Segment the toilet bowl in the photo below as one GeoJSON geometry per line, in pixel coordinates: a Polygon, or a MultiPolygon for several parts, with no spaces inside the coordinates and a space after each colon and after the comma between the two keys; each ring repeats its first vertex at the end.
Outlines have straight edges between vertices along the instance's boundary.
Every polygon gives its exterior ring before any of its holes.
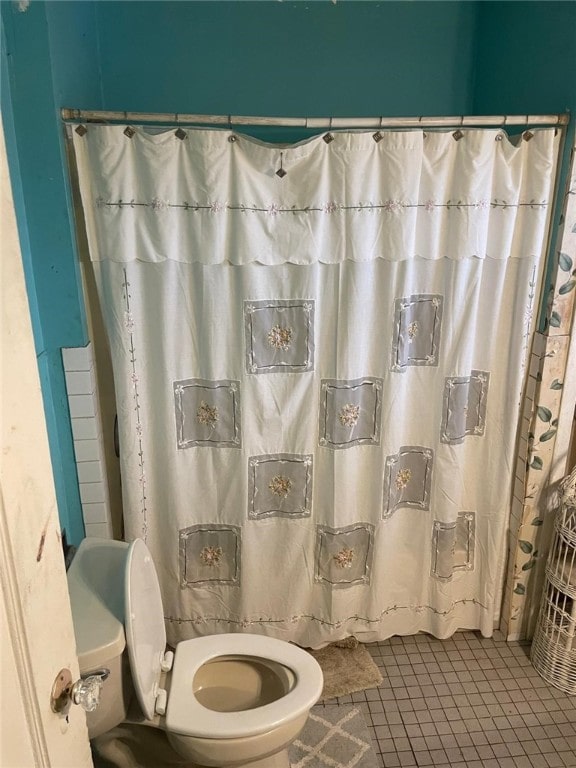
{"type": "MultiPolygon", "coordinates": [[[[173,751],[188,768],[207,766],[218,768],[289,768],[287,748],[303,728],[311,708],[320,696],[323,684],[322,671],[313,657],[298,647],[281,640],[253,634],[227,634],[208,636],[180,642],[173,652],[167,649],[160,590],[152,558],[144,542],[138,539],[130,544],[108,540],[84,539],[67,573],[80,669],[83,676],[102,666],[111,671],[103,685],[99,706],[87,715],[89,737],[107,748],[107,760],[113,752],[114,733],[130,734],[130,743],[145,742],[155,735],[149,728],[157,729],[157,743],[165,744],[166,765],[178,764],[173,751]]],[[[119,758],[116,766],[142,765],[141,759],[119,758]]],[[[156,755],[153,766],[161,768],[156,755]]],[[[118,756],[128,752],[118,749],[118,756]]]]}

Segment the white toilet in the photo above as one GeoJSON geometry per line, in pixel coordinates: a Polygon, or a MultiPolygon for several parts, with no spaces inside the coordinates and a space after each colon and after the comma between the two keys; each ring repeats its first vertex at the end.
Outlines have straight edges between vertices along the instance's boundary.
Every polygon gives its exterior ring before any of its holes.
{"type": "Polygon", "coordinates": [[[287,748],[302,730],[310,710],[320,697],[323,684],[322,671],[312,655],[285,641],[252,634],[221,634],[179,642],[174,653],[166,650],[166,638],[159,585],[152,558],[144,542],[138,539],[131,543],[94,539],[83,540],[67,573],[80,669],[83,678],[101,667],[111,671],[103,684],[99,706],[87,715],[89,736],[105,746],[104,755],[111,761],[116,742],[125,744],[117,749],[120,759],[112,765],[138,766],[146,764],[139,758],[131,758],[128,744],[144,744],[141,750],[151,756],[160,744],[161,757],[150,757],[152,766],[170,765],[251,768],[289,768],[287,748]]]}

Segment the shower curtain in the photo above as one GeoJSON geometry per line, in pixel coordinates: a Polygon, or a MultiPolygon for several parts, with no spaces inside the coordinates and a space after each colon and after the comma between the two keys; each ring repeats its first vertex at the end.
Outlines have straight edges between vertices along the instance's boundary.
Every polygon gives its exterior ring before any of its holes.
{"type": "Polygon", "coordinates": [[[85,125],[75,128],[74,141],[87,233],[112,355],[119,422],[126,537],[143,537],[151,551],[160,578],[169,643],[208,633],[252,631],[314,647],[352,635],[365,642],[421,631],[444,637],[463,627],[490,635],[499,613],[520,400],[551,203],[558,140],[553,129],[535,130],[513,139],[501,130],[332,132],[292,146],[269,145],[232,131],[85,125]]]}

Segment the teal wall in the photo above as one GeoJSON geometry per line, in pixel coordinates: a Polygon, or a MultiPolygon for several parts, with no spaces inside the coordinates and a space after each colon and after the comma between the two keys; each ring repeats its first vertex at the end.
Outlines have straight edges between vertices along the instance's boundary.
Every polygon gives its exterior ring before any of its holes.
{"type": "Polygon", "coordinates": [[[1,2],[2,42],[1,59],[2,81],[2,114],[20,238],[45,410],[60,520],[70,540],[78,542],[84,534],[60,347],[84,345],[87,341],[84,307],[81,298],[62,139],[62,127],[57,115],[61,101],[93,106],[99,104],[99,78],[97,74],[96,31],[93,3],[59,3],[48,6],[40,2],[32,2],[26,12],[20,12],[15,2],[1,2]]]}
{"type": "MultiPolygon", "coordinates": [[[[85,320],[79,285],[58,111],[62,106],[118,110],[300,116],[440,115],[560,112],[576,108],[576,4],[569,2],[328,2],[103,2],[33,2],[25,13],[18,13],[15,3],[1,2],[4,31],[2,107],[46,408],[61,518],[74,541],[83,535],[59,347],[85,344],[85,320]]],[[[264,136],[285,141],[300,137],[295,131],[268,129],[264,136]]]]}
{"type": "MultiPolygon", "coordinates": [[[[479,7],[478,26],[478,38],[481,42],[478,51],[474,92],[474,110],[476,114],[546,114],[570,111],[572,116],[565,143],[558,189],[563,193],[567,176],[570,151],[573,146],[576,128],[576,2],[549,2],[482,2],[479,7]]],[[[552,229],[551,252],[555,251],[561,208],[557,207],[552,229]]],[[[549,259],[546,285],[550,283],[555,260],[549,259]]],[[[546,305],[544,300],[540,315],[540,329],[544,330],[546,305]]]]}
{"type": "Polygon", "coordinates": [[[478,114],[511,114],[535,114],[534,110],[541,114],[556,113],[571,109],[576,117],[576,2],[480,2],[477,33],[480,41],[477,54],[473,109],[478,114]]]}
{"type": "Polygon", "coordinates": [[[222,114],[301,115],[363,115],[462,114],[473,107],[471,83],[475,48],[476,2],[323,2],[103,2],[97,7],[103,99],[107,109],[181,111],[222,114]]]}

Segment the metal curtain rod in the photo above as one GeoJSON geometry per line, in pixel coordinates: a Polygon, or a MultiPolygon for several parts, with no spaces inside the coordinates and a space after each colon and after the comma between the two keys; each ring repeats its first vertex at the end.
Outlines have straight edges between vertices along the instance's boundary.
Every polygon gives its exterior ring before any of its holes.
{"type": "Polygon", "coordinates": [[[82,110],[63,108],[61,114],[63,120],[69,122],[111,122],[143,124],[148,123],[157,123],[224,126],[262,126],[293,127],[317,129],[360,128],[370,129],[385,128],[493,126],[534,126],[539,125],[558,126],[568,125],[570,114],[538,115],[485,116],[419,117],[371,117],[356,118],[334,117],[272,117],[186,114],[182,113],[152,113],[82,110]]]}

